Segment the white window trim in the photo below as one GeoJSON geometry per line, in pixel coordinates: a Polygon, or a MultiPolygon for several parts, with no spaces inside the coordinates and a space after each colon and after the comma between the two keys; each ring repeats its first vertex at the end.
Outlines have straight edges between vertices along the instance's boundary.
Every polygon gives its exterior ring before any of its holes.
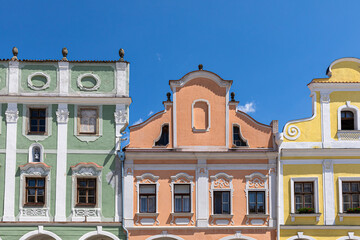
{"type": "Polygon", "coordinates": [[[192,104],[192,119],[191,117],[192,125],[192,131],[195,132],[206,132],[210,130],[211,124],[211,110],[209,101],[208,101],[204,99],[196,99],[198,100],[194,100],[192,104]],[[194,105],[198,102],[205,102],[208,106],[208,127],[205,129],[196,129],[194,125],[194,105]]]}
{"type": "Polygon", "coordinates": [[[50,217],[49,213],[51,194],[50,171],[50,166],[40,162],[34,163],[28,163],[24,165],[20,166],[20,183],[19,206],[19,221],[50,221],[50,217]],[[41,207],[32,207],[24,206],[25,202],[26,180],[27,177],[45,177],[45,204],[41,207]]]}
{"type": "Polygon", "coordinates": [[[342,131],[341,124],[341,112],[344,111],[350,111],[354,113],[354,130],[359,130],[360,124],[360,117],[359,108],[355,106],[350,104],[350,101],[346,101],[346,105],[340,106],[338,109],[338,131],[342,131]]]}
{"type": "Polygon", "coordinates": [[[71,221],[101,221],[102,217],[101,209],[102,207],[102,167],[92,162],[87,163],[81,162],[74,166],[71,166],[72,172],[72,208],[71,221]],[[76,207],[77,185],[77,178],[96,178],[96,203],[95,207],[76,207]]]}
{"type": "Polygon", "coordinates": [[[233,148],[248,148],[249,146],[248,142],[243,136],[241,132],[241,126],[239,124],[235,123],[232,126],[232,144],[233,148]],[[240,127],[239,128],[240,137],[246,144],[246,146],[236,146],[234,143],[234,126],[240,127]]]}
{"type": "Polygon", "coordinates": [[[27,80],[28,86],[29,88],[33,90],[38,91],[44,90],[50,87],[51,78],[50,77],[48,74],[41,72],[36,72],[29,75],[27,80]],[[47,81],[46,82],[43,86],[39,87],[33,85],[32,80],[33,76],[34,77],[36,76],[40,76],[45,77],[47,81]]]}
{"type": "MultiPolygon", "coordinates": [[[[342,188],[342,182],[345,181],[350,181],[348,182],[355,181],[353,182],[358,181],[360,182],[360,177],[339,177],[338,180],[338,190],[339,196],[338,194],[339,204],[339,220],[342,221],[343,221],[343,216],[347,213],[344,213],[343,205],[342,188]]],[[[351,216],[359,216],[359,214],[348,214],[351,216]]]]}
{"type": "Polygon", "coordinates": [[[336,240],[360,240],[360,237],[355,236],[354,233],[355,232],[348,232],[348,236],[341,237],[336,240]]]}
{"type": "MultiPolygon", "coordinates": [[[[253,192],[251,191],[257,192],[261,191],[265,192],[265,203],[264,201],[265,209],[265,215],[269,215],[268,197],[269,193],[268,182],[268,176],[266,176],[258,172],[256,172],[249,175],[245,176],[246,182],[245,194],[246,198],[246,203],[247,215],[251,215],[249,212],[249,202],[248,191],[253,192]],[[254,188],[250,188],[250,187],[254,186],[254,188]]],[[[260,214],[253,214],[256,215],[262,215],[260,214]]]]}
{"type": "Polygon", "coordinates": [[[52,105],[35,105],[31,104],[27,105],[28,104],[23,104],[23,117],[22,122],[23,120],[22,134],[27,138],[32,141],[42,141],[52,135],[52,105]],[[30,121],[29,123],[30,115],[29,117],[30,112],[29,109],[32,108],[45,108],[46,110],[46,129],[46,135],[36,135],[28,134],[28,130],[30,127],[30,121]]]}
{"type": "Polygon", "coordinates": [[[39,147],[40,149],[40,162],[44,162],[44,146],[43,148],[42,144],[38,143],[35,143],[31,144],[28,150],[28,163],[33,162],[33,156],[32,151],[34,147],[39,147]]]}
{"type": "Polygon", "coordinates": [[[233,213],[233,193],[234,191],[232,182],[233,176],[227,174],[223,172],[222,172],[210,177],[211,183],[210,193],[211,201],[211,219],[212,217],[211,225],[215,224],[214,223],[214,220],[218,218],[229,218],[231,222],[232,226],[234,223],[232,219],[233,213]],[[214,214],[214,192],[216,191],[226,191],[230,192],[230,214],[214,214]],[[214,188],[218,186],[220,187],[218,188],[214,188]]]}
{"type": "Polygon", "coordinates": [[[87,142],[91,142],[95,141],[103,135],[103,120],[102,105],[98,106],[90,105],[74,105],[74,136],[78,138],[80,141],[87,142]],[[79,119],[78,113],[78,109],[83,107],[93,107],[98,109],[98,119],[99,117],[98,125],[99,123],[98,130],[98,134],[90,135],[79,135],[78,132],[78,117],[79,119]]]}
{"type": "Polygon", "coordinates": [[[297,235],[289,238],[286,240],[298,240],[296,239],[303,240],[316,240],[316,239],[306,235],[303,235],[303,232],[297,232],[297,235]]]}
{"type": "Polygon", "coordinates": [[[295,178],[291,178],[290,180],[290,184],[291,204],[291,220],[295,222],[295,217],[303,217],[314,216],[316,217],[316,221],[319,221],[320,214],[319,211],[319,196],[318,181],[318,177],[299,177],[295,178]],[[314,207],[315,213],[313,214],[296,214],[295,211],[294,183],[296,182],[313,182],[314,186],[314,207]]]}

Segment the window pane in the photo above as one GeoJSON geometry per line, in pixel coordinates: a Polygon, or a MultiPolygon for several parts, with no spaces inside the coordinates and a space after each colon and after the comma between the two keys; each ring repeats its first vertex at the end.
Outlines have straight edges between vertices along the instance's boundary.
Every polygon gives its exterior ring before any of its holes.
{"type": "Polygon", "coordinates": [[[38,197],[40,195],[44,195],[44,189],[38,189],[37,192],[38,197]]]}
{"type": "Polygon", "coordinates": [[[45,183],[44,179],[38,179],[37,182],[37,186],[40,187],[44,187],[44,181],[45,183]]]}
{"type": "Polygon", "coordinates": [[[175,196],[175,200],[174,211],[177,212],[181,212],[181,196],[175,196]]]}
{"type": "Polygon", "coordinates": [[[358,192],[359,188],[358,190],[358,183],[356,182],[352,183],[351,184],[351,191],[354,192],[358,192]]]}
{"type": "Polygon", "coordinates": [[[264,192],[257,192],[257,203],[259,204],[260,203],[264,203],[264,192]]]}
{"type": "Polygon", "coordinates": [[[79,197],[79,203],[86,203],[86,197],[79,197]]]}
{"type": "Polygon", "coordinates": [[[223,203],[223,207],[222,205],[223,209],[222,213],[225,214],[229,214],[230,212],[230,208],[229,203],[223,203]]]}
{"type": "Polygon", "coordinates": [[[346,211],[350,208],[350,204],[348,203],[344,203],[343,206],[343,210],[346,211]]]}
{"type": "Polygon", "coordinates": [[[86,196],[86,190],[82,189],[80,189],[79,192],[79,196],[86,196]]]}
{"type": "Polygon", "coordinates": [[[82,187],[86,187],[86,180],[79,180],[78,183],[79,186],[82,187]]]}
{"type": "Polygon", "coordinates": [[[95,194],[95,190],[91,189],[88,190],[88,195],[90,196],[94,196],[95,194]]]}
{"type": "Polygon", "coordinates": [[[91,187],[95,187],[95,180],[88,180],[88,186],[91,187]]]}
{"type": "Polygon", "coordinates": [[[26,202],[33,203],[35,202],[35,196],[28,196],[28,201],[26,202]]]}
{"type": "Polygon", "coordinates": [[[140,193],[148,194],[151,193],[155,193],[155,185],[153,184],[141,184],[140,187],[140,193]]]}
{"type": "Polygon", "coordinates": [[[216,191],[214,191],[214,214],[221,214],[222,212],[222,192],[216,191]]]}
{"type": "Polygon", "coordinates": [[[256,192],[248,192],[249,196],[249,203],[254,203],[255,205],[256,201],[256,192]]]}
{"type": "Polygon", "coordinates": [[[249,203],[249,212],[252,213],[256,213],[256,203],[249,203]]]}
{"type": "Polygon", "coordinates": [[[304,198],[305,204],[310,204],[311,206],[312,202],[312,195],[304,195],[304,198]]]}
{"type": "Polygon", "coordinates": [[[147,212],[147,197],[145,196],[141,196],[140,199],[140,212],[147,212]]]}
{"type": "Polygon", "coordinates": [[[304,183],[304,192],[308,193],[312,192],[312,183],[304,183]]]}
{"type": "Polygon", "coordinates": [[[174,185],[175,189],[175,193],[190,193],[190,185],[188,184],[176,184],[174,185]]]}
{"type": "Polygon", "coordinates": [[[28,189],[28,195],[30,196],[34,196],[36,191],[35,189],[28,189]]]}
{"type": "Polygon", "coordinates": [[[190,212],[190,197],[188,196],[183,196],[183,212],[190,212]]]}
{"type": "Polygon", "coordinates": [[[350,183],[344,183],[343,182],[342,187],[343,192],[349,192],[350,188],[350,183]]]}
{"type": "Polygon", "coordinates": [[[359,202],[359,195],[357,194],[353,194],[352,197],[353,204],[355,204],[359,202]]]}
{"type": "Polygon", "coordinates": [[[31,187],[35,187],[36,181],[35,179],[29,179],[28,182],[28,186],[31,187]]]}
{"type": "Polygon", "coordinates": [[[156,199],[155,201],[155,196],[149,196],[148,199],[148,203],[149,207],[148,205],[149,212],[155,212],[156,207],[155,205],[156,199]]]}
{"type": "Polygon", "coordinates": [[[222,195],[223,199],[222,199],[224,203],[229,203],[229,192],[223,192],[222,195]]]}
{"type": "Polygon", "coordinates": [[[294,184],[295,186],[295,192],[298,193],[302,192],[302,184],[300,183],[296,183],[294,184]]]}
{"type": "Polygon", "coordinates": [[[96,204],[95,203],[95,197],[88,197],[88,203],[96,204]]]}
{"type": "Polygon", "coordinates": [[[301,205],[302,205],[303,201],[302,203],[302,195],[295,195],[295,203],[301,205]]]}
{"type": "Polygon", "coordinates": [[[44,203],[44,196],[38,196],[37,198],[37,202],[40,203],[44,203]]]}

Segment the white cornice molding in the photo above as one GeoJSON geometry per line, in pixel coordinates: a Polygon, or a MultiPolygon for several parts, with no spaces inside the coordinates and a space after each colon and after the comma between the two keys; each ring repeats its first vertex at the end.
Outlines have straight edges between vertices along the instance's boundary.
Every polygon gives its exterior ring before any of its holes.
{"type": "Polygon", "coordinates": [[[113,94],[99,94],[87,95],[83,94],[79,95],[60,96],[58,93],[50,94],[45,94],[45,93],[40,96],[37,92],[36,94],[29,94],[27,95],[23,94],[15,96],[6,95],[0,96],[0,102],[14,103],[35,104],[44,104],[45,101],[48,104],[58,104],[59,102],[69,104],[97,104],[95,105],[104,104],[104,105],[125,104],[130,105],[132,101],[130,97],[118,97],[113,94]]]}
{"type": "Polygon", "coordinates": [[[330,93],[336,91],[360,91],[360,83],[353,82],[345,83],[329,82],[323,83],[310,83],[308,87],[312,92],[319,91],[328,90],[329,92],[330,93]]]}
{"type": "MultiPolygon", "coordinates": [[[[314,148],[316,149],[282,149],[282,157],[310,157],[314,156],[325,157],[329,156],[348,157],[352,156],[357,158],[360,154],[360,148],[355,149],[351,148],[345,149],[347,148],[339,149],[341,148],[335,149],[328,149],[324,148],[318,149],[314,148]]],[[[357,144],[359,144],[358,141],[357,144]]]]}

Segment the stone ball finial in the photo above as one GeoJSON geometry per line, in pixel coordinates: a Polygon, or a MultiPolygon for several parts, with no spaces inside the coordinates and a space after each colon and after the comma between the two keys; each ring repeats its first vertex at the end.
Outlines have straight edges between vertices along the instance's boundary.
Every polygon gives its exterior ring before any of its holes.
{"type": "Polygon", "coordinates": [[[235,93],[233,92],[231,92],[231,101],[235,101],[235,93]]]}
{"type": "Polygon", "coordinates": [[[121,48],[119,51],[120,61],[124,62],[122,61],[124,61],[124,56],[125,52],[124,49],[121,48]]]}
{"type": "Polygon", "coordinates": [[[62,47],[62,52],[63,58],[62,59],[63,61],[67,61],[68,50],[65,46],[63,49],[62,47]]]}
{"type": "Polygon", "coordinates": [[[199,64],[198,67],[199,70],[203,70],[203,65],[201,64],[199,64]]]}
{"type": "Polygon", "coordinates": [[[167,101],[171,101],[171,93],[169,92],[168,91],[166,95],[167,97],[167,101]]]}
{"type": "Polygon", "coordinates": [[[18,51],[17,47],[13,47],[12,51],[13,55],[12,60],[17,60],[18,58],[17,59],[18,51]]]}

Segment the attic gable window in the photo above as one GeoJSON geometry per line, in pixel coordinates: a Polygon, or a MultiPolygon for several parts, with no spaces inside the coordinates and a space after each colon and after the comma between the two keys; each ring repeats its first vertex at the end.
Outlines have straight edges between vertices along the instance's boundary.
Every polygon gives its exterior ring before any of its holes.
{"type": "Polygon", "coordinates": [[[162,147],[164,147],[168,145],[169,143],[169,125],[167,124],[165,125],[163,125],[162,128],[161,134],[159,139],[155,142],[155,146],[162,147]]]}
{"type": "Polygon", "coordinates": [[[237,147],[248,146],[247,142],[242,136],[240,131],[240,127],[236,125],[233,125],[233,143],[234,147],[237,147]]]}
{"type": "Polygon", "coordinates": [[[341,111],[341,130],[355,130],[354,117],[354,113],[350,111],[341,111]]]}

